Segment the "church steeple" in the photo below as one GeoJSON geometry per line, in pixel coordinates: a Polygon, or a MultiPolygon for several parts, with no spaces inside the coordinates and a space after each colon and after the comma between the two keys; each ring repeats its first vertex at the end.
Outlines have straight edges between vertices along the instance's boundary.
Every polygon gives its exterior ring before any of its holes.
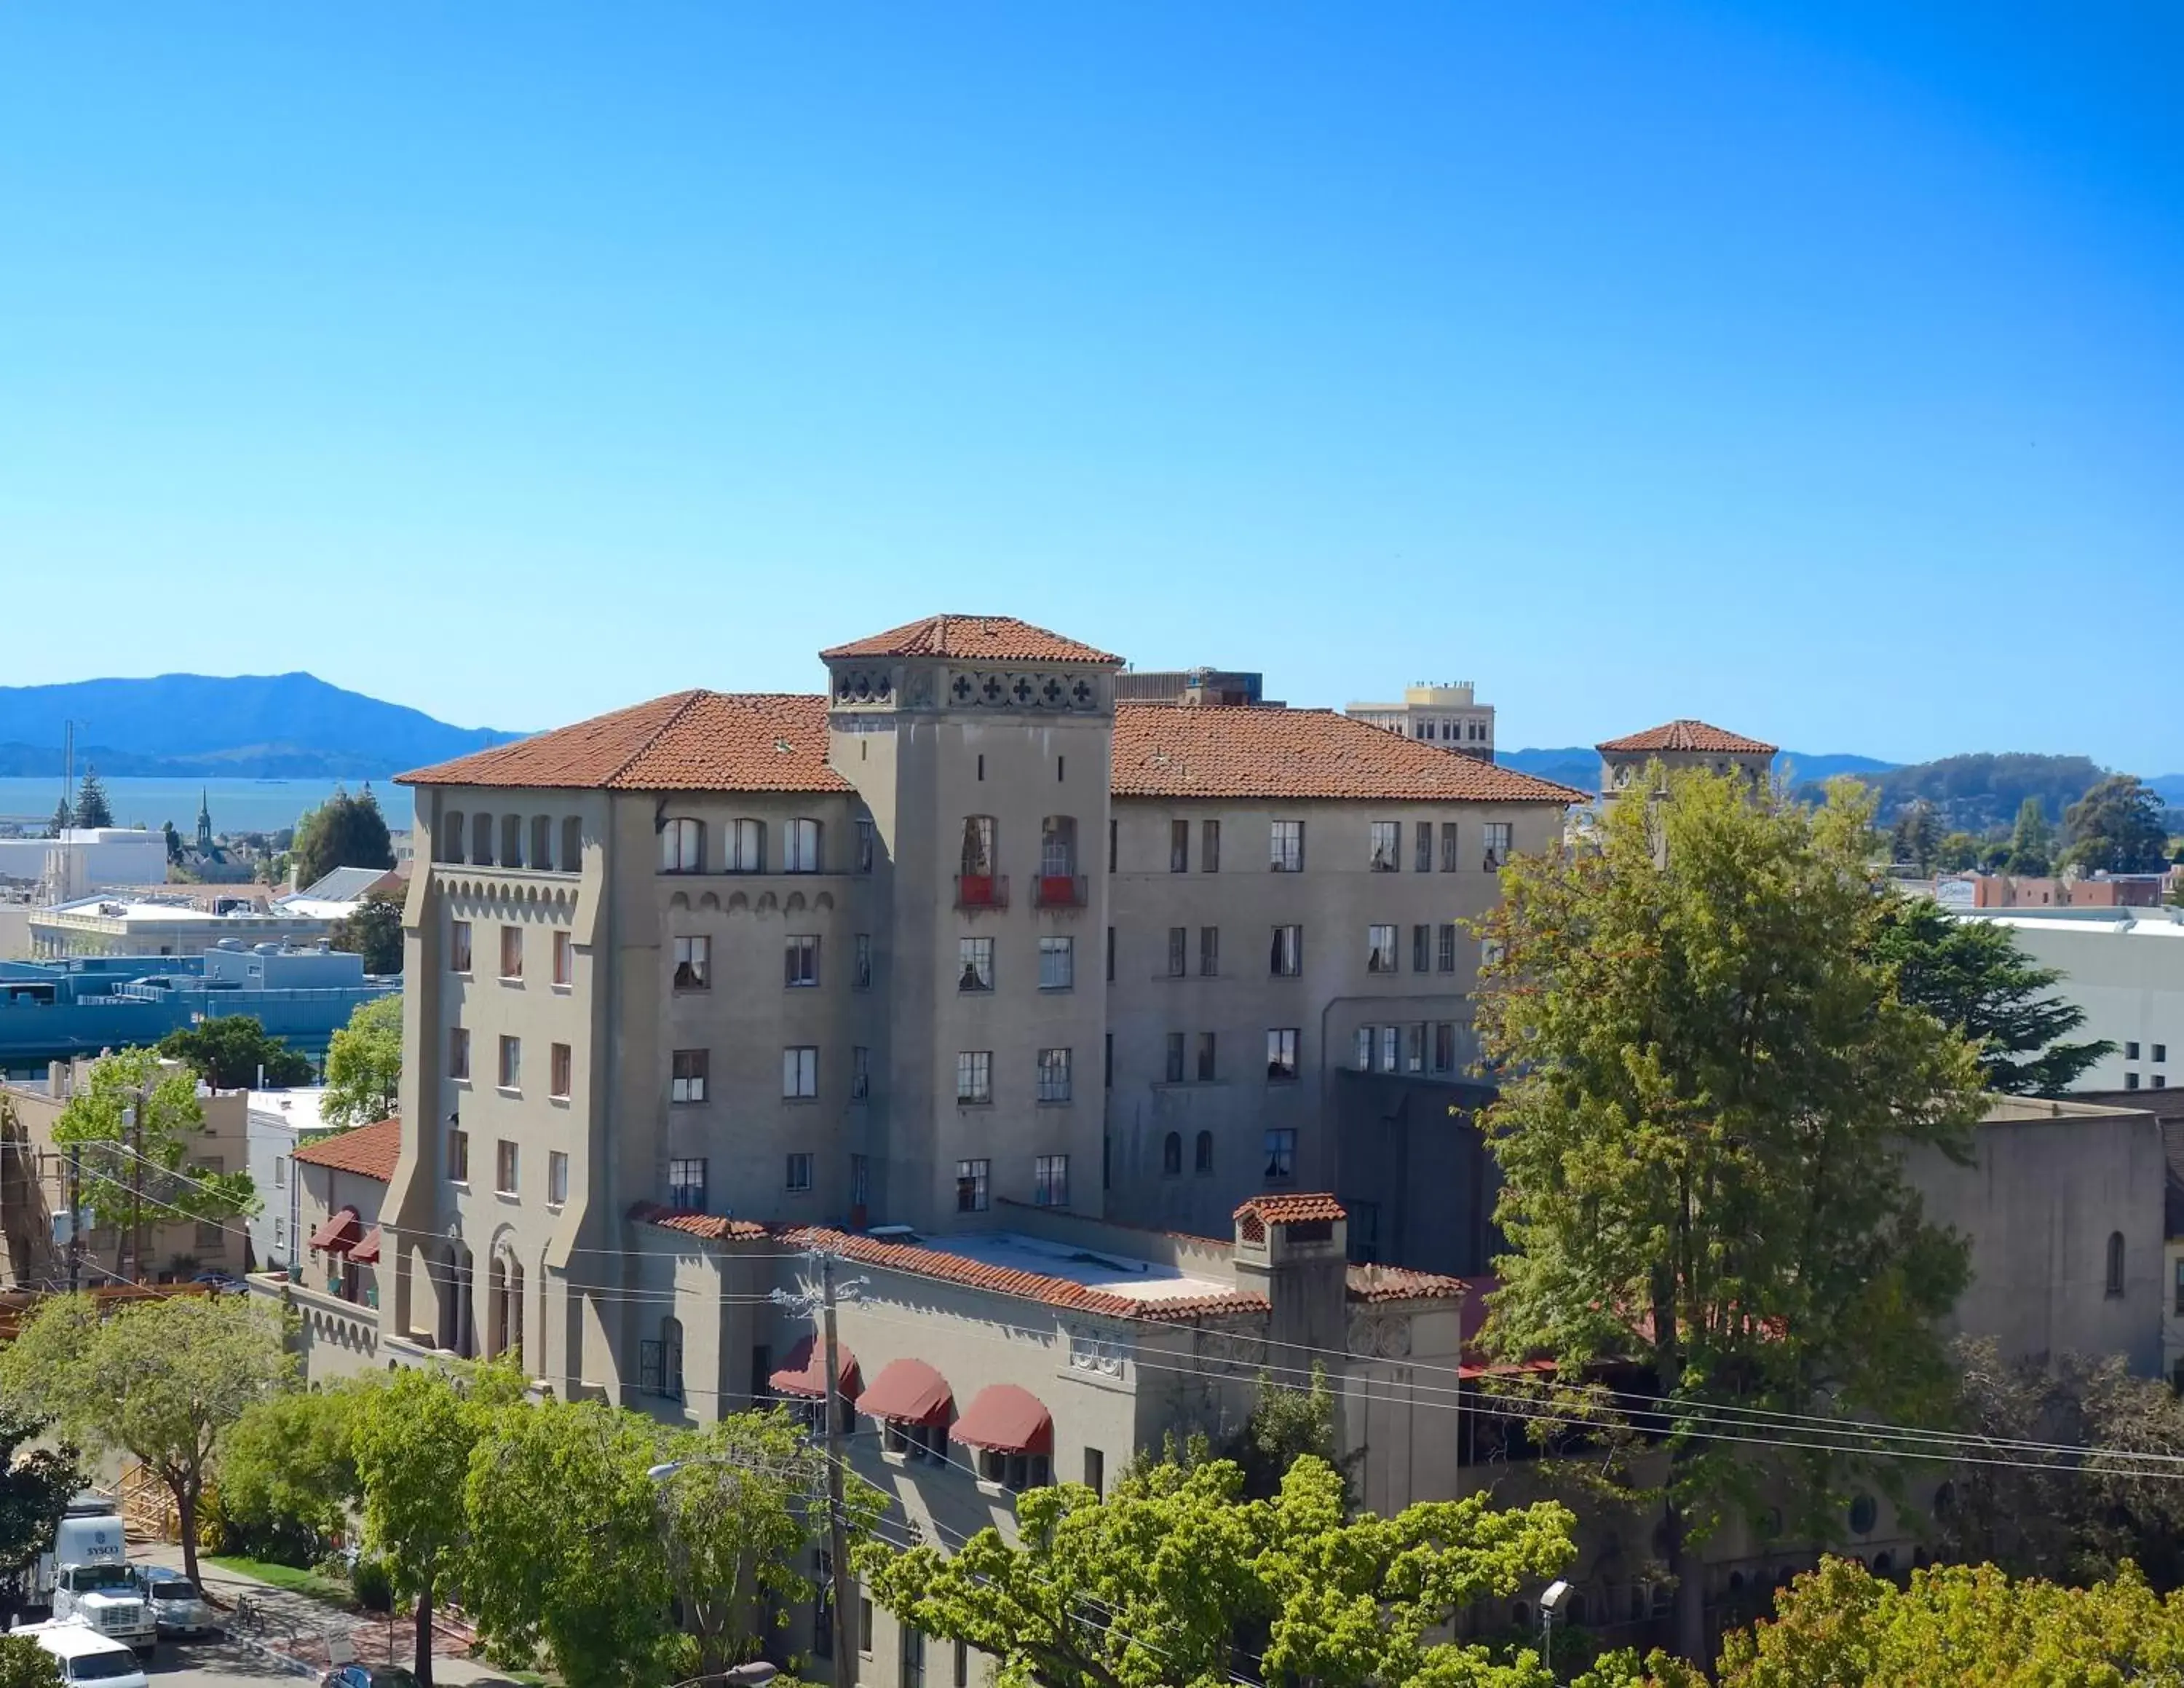
{"type": "Polygon", "coordinates": [[[201,804],[197,820],[196,838],[196,847],[200,855],[209,856],[214,847],[211,819],[209,809],[209,789],[201,787],[201,804]]]}

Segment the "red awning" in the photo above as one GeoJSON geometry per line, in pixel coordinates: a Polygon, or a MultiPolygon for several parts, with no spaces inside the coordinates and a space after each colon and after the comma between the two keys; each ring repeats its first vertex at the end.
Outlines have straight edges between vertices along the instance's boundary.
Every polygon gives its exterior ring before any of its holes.
{"type": "Polygon", "coordinates": [[[870,1388],[856,1399],[855,1406],[858,1413],[905,1423],[925,1425],[944,1423],[953,1406],[952,1391],[944,1379],[931,1367],[918,1360],[905,1358],[889,1362],[870,1388]]]}
{"type": "Polygon", "coordinates": [[[376,1224],[359,1243],[349,1251],[348,1257],[351,1262],[359,1265],[376,1265],[380,1261],[382,1244],[382,1227],[376,1224]]]}
{"type": "Polygon", "coordinates": [[[333,1214],[311,1233],[307,1246],[311,1249],[340,1253],[351,1249],[362,1237],[362,1227],[357,1210],[354,1206],[345,1206],[333,1214]]]}
{"type": "MultiPolygon", "coordinates": [[[[816,1400],[825,1396],[824,1353],[815,1335],[807,1334],[791,1350],[783,1367],[771,1373],[767,1382],[775,1394],[816,1400]]],[[[862,1386],[858,1361],[850,1348],[837,1342],[838,1392],[855,1400],[862,1386]]]]}
{"type": "Polygon", "coordinates": [[[950,1431],[951,1439],[964,1445],[1005,1453],[1050,1455],[1053,1448],[1053,1428],[1050,1412],[1034,1395],[1016,1385],[1000,1384],[983,1389],[950,1431]]]}

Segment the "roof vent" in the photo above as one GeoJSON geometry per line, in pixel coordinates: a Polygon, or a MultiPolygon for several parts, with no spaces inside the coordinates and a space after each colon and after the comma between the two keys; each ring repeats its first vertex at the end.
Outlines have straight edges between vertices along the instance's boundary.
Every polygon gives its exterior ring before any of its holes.
{"type": "Polygon", "coordinates": [[[919,1240],[914,1227],[905,1224],[889,1224],[868,1227],[865,1234],[870,1238],[883,1241],[900,1243],[912,1243],[919,1240]]]}

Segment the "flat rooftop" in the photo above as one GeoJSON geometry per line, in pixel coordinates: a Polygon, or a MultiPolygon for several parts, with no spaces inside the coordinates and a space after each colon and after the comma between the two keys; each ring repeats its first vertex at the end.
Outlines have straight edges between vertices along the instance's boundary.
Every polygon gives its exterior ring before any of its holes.
{"type": "Polygon", "coordinates": [[[2085,931],[2107,936],[2184,939],[2184,909],[2173,907],[2091,906],[2021,908],[1950,909],[1956,917],[1981,919],[2014,928],[2048,931],[2085,931]]]}
{"type": "Polygon", "coordinates": [[[271,1116],[304,1134],[332,1129],[320,1115],[326,1093],[323,1085],[276,1090],[253,1090],[247,1093],[247,1108],[249,1114],[271,1116]]]}
{"type": "MultiPolygon", "coordinates": [[[[1100,1249],[1093,1249],[1011,1232],[980,1232],[938,1238],[918,1237],[910,1246],[996,1268],[1067,1281],[1129,1300],[1150,1303],[1234,1295],[1239,1292],[1231,1280],[1186,1274],[1177,1268],[1100,1249]]],[[[875,1240],[894,1241],[883,1232],[875,1240]]]]}
{"type": "Polygon", "coordinates": [[[223,914],[209,909],[187,898],[161,898],[89,896],[31,912],[32,918],[71,915],[111,919],[184,923],[268,924],[292,924],[305,917],[276,910],[270,913],[254,905],[223,914]]]}

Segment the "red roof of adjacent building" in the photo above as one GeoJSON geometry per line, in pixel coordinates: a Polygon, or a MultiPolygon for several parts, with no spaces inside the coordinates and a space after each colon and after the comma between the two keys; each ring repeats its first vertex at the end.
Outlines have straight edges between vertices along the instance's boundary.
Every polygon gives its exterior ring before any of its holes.
{"type": "Polygon", "coordinates": [[[1462,1278],[1393,1266],[1354,1265],[1348,1267],[1346,1289],[1350,1299],[1374,1303],[1418,1300],[1451,1300],[1468,1296],[1473,1286],[1462,1278]]]}
{"type": "Polygon", "coordinates": [[[627,1216],[630,1220],[710,1241],[762,1238],[772,1234],[769,1227],[757,1221],[736,1220],[727,1216],[685,1211],[649,1202],[638,1202],[630,1209],[627,1216]]]}
{"type": "Polygon", "coordinates": [[[296,1162],[322,1166],[384,1182],[391,1180],[400,1150],[401,1130],[399,1117],[391,1118],[323,1137],[297,1148],[292,1157],[296,1162]]]}
{"type": "Polygon", "coordinates": [[[1117,797],[1325,799],[1569,804],[1589,800],[1589,794],[1323,709],[1123,703],[1117,705],[1112,785],[1117,797]]]}
{"type": "Polygon", "coordinates": [[[1595,748],[1604,753],[1661,752],[1712,754],[1747,754],[1771,756],[1778,752],[1776,746],[1730,732],[1696,719],[1681,718],[1642,731],[1600,743],[1595,748]]]}
{"type": "Polygon", "coordinates": [[[944,614],[928,617],[887,631],[821,651],[822,660],[861,657],[928,657],[965,661],[1049,662],[1115,665],[1123,658],[1011,617],[944,614]]]}
{"type": "Polygon", "coordinates": [[[847,791],[850,784],[828,765],[827,700],[814,694],[733,694],[692,689],[398,776],[397,784],[551,789],[560,788],[650,791],[847,791]]]}
{"type": "Polygon", "coordinates": [[[1246,1200],[1235,1210],[1232,1217],[1238,1220],[1254,1214],[1268,1223],[1280,1224],[1346,1219],[1346,1210],[1331,1193],[1262,1194],[1246,1200]]]}

